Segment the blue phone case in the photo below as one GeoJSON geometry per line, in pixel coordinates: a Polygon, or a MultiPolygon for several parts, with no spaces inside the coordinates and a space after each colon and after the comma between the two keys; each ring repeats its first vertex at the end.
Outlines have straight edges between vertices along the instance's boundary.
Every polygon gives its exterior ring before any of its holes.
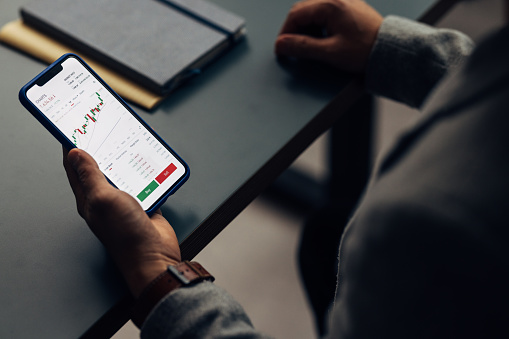
{"type": "MultiPolygon", "coordinates": [[[[96,72],[77,55],[72,53],[68,53],[63,55],[20,89],[19,94],[19,100],[24,107],[67,149],[75,148],[76,146],[34,105],[30,101],[26,95],[28,89],[34,85],[40,78],[44,76],[57,65],[61,63],[69,57],[73,57],[80,61],[88,70],[92,74],[101,82],[103,86],[109,90],[117,100],[123,104],[147,129],[151,131],[156,138],[171,151],[174,156],[185,166],[185,175],[179,180],[150,208],[145,212],[149,215],[156,211],[167,199],[171,195],[186,182],[190,175],[190,168],[182,159],[156,132],[109,86],[98,76],[96,72]]],[[[106,177],[111,185],[116,186],[110,180],[106,177]]]]}

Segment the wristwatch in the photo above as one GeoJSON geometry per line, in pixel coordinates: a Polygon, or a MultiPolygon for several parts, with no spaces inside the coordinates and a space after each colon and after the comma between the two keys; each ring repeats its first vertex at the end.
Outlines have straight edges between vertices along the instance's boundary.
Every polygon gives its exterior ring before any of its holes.
{"type": "Polygon", "coordinates": [[[131,318],[134,324],[140,328],[150,312],[162,298],[172,291],[183,286],[189,286],[205,280],[214,281],[215,278],[197,262],[184,261],[174,266],[168,266],[167,270],[162,273],[156,278],[144,289],[134,306],[131,318]]]}

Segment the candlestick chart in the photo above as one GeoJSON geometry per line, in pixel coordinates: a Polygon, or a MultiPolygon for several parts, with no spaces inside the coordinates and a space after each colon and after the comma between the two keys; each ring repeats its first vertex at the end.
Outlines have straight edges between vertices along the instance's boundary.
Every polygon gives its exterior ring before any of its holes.
{"type": "Polygon", "coordinates": [[[89,113],[85,114],[83,118],[85,123],[78,128],[74,129],[72,136],[72,140],[74,145],[78,147],[78,141],[79,135],[84,135],[88,133],[88,128],[91,123],[97,123],[98,114],[101,110],[104,102],[99,93],[95,92],[99,101],[96,106],[90,109],[89,113]]]}

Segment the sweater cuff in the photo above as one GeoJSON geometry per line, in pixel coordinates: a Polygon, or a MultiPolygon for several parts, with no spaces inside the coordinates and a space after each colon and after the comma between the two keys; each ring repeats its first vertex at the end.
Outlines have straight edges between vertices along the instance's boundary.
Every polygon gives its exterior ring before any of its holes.
{"type": "Polygon", "coordinates": [[[369,58],[366,73],[366,84],[368,91],[376,95],[380,95],[407,104],[412,107],[420,107],[433,88],[450,69],[461,64],[471,52],[474,46],[472,40],[462,33],[447,29],[438,29],[410,20],[394,16],[387,16],[381,26],[374,46],[369,58]]]}
{"type": "Polygon", "coordinates": [[[148,316],[141,329],[141,338],[193,338],[212,337],[220,335],[230,337],[259,337],[241,306],[224,290],[209,282],[205,281],[189,287],[180,288],[170,293],[160,301],[148,316]]]}

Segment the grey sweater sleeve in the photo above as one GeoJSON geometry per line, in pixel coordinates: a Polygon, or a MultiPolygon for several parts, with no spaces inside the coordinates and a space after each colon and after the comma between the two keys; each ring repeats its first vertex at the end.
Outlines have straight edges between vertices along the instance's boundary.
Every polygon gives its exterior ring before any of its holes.
{"type": "MultiPolygon", "coordinates": [[[[471,40],[458,32],[447,30],[439,30],[397,17],[387,17],[382,25],[368,64],[367,79],[368,89],[374,93],[407,103],[412,106],[420,106],[427,95],[448,69],[460,63],[470,52],[473,46],[471,40]]],[[[265,336],[255,330],[243,309],[226,291],[209,282],[204,282],[194,286],[179,289],[169,294],[154,308],[141,329],[141,339],[164,338],[170,339],[185,338],[265,338],[265,336]]]]}
{"type": "Polygon", "coordinates": [[[187,338],[268,338],[255,330],[244,310],[226,291],[209,282],[203,282],[191,287],[181,288],[167,295],[154,309],[146,320],[141,330],[141,338],[145,339],[154,338],[164,338],[168,339],[187,338]]]}
{"type": "Polygon", "coordinates": [[[406,19],[394,16],[389,16],[384,19],[368,62],[366,74],[366,87],[371,93],[383,96],[407,104],[412,107],[421,107],[427,96],[438,82],[450,69],[459,65],[471,52],[474,46],[472,40],[465,35],[457,31],[446,29],[438,29],[406,19]]]}

